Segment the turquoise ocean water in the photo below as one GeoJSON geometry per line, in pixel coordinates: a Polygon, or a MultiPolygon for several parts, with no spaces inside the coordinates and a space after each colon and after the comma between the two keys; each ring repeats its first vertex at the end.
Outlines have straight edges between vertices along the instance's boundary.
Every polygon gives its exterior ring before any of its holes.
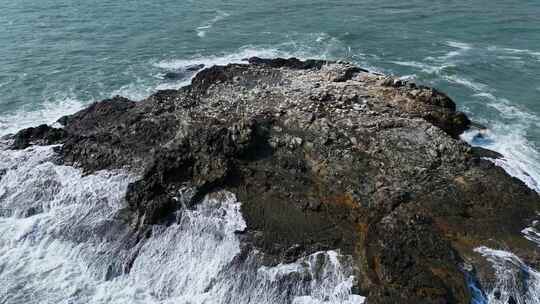
{"type": "Polygon", "coordinates": [[[177,88],[187,83],[188,79],[167,80],[164,74],[195,64],[211,65],[238,62],[249,56],[317,58],[346,60],[375,71],[402,76],[413,81],[436,87],[448,93],[471,119],[489,128],[486,136],[479,140],[472,131],[462,137],[469,142],[499,151],[506,156],[499,164],[538,191],[540,178],[540,2],[536,0],[414,0],[401,2],[386,0],[355,0],[323,1],[319,0],[227,1],[163,0],[159,1],[125,0],[108,1],[30,0],[0,0],[0,136],[22,128],[44,123],[52,123],[60,116],[74,112],[93,102],[119,94],[137,100],[160,89],[177,88]]]}

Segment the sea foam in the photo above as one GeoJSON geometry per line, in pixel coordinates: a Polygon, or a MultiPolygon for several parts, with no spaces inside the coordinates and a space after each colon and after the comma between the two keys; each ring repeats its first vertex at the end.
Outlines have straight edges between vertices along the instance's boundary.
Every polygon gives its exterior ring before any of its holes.
{"type": "Polygon", "coordinates": [[[253,251],[243,258],[239,255],[241,251],[236,232],[244,230],[246,225],[241,213],[240,205],[233,193],[225,192],[212,193],[192,210],[179,205],[178,221],[169,226],[155,225],[149,238],[141,238],[129,228],[122,215],[127,206],[124,197],[128,184],[139,178],[123,171],[102,171],[85,176],[76,168],[56,165],[51,162],[55,156],[52,145],[17,151],[0,149],[0,168],[7,171],[0,181],[0,269],[0,302],[19,303],[178,303],[182,304],[257,303],[362,303],[363,297],[350,293],[354,282],[352,257],[344,256],[335,251],[318,252],[291,263],[268,267],[260,263],[259,252],[253,251]]]}

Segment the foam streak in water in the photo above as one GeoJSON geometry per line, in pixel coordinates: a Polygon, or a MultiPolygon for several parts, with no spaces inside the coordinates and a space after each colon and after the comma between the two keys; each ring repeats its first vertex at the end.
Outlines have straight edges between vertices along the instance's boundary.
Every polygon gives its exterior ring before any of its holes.
{"type": "Polygon", "coordinates": [[[224,19],[229,16],[231,16],[227,13],[222,11],[217,11],[217,15],[207,23],[204,25],[197,27],[197,34],[200,38],[204,38],[206,36],[207,30],[211,29],[214,25],[216,23],[224,19]]]}

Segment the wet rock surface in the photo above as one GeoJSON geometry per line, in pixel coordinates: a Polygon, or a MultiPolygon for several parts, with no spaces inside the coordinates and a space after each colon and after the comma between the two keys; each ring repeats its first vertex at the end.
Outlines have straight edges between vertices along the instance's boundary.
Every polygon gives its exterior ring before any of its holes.
{"type": "Polygon", "coordinates": [[[63,129],[59,129],[51,127],[44,124],[39,126],[35,127],[28,128],[20,131],[14,136],[13,141],[12,148],[17,149],[23,149],[28,147],[34,144],[42,145],[49,144],[54,144],[62,142],[67,135],[63,129]]]}
{"type": "Polygon", "coordinates": [[[222,189],[236,193],[248,228],[237,232],[245,252],[257,248],[264,256],[264,263],[270,265],[291,261],[320,250],[337,249],[355,259],[356,290],[368,298],[368,303],[471,303],[465,274],[471,267],[480,284],[490,284],[494,276],[489,265],[473,248],[484,245],[494,248],[510,248],[528,263],[538,263],[535,245],[522,237],[521,231],[537,217],[540,201],[537,194],[484,158],[500,156],[487,150],[473,149],[458,137],[471,123],[448,96],[436,90],[370,72],[348,64],[311,60],[250,58],[247,64],[210,67],[198,73],[190,86],[177,90],[160,91],[139,103],[117,97],[94,104],[84,110],[58,120],[64,127],[60,129],[44,126],[23,130],[14,136],[13,148],[21,149],[33,144],[61,144],[57,150],[63,163],[80,167],[88,174],[103,169],[127,168],[140,174],[141,179],[131,184],[126,195],[129,206],[125,217],[133,229],[143,231],[153,224],[169,224],[176,220],[173,214],[179,207],[196,205],[205,194],[222,189]]]}

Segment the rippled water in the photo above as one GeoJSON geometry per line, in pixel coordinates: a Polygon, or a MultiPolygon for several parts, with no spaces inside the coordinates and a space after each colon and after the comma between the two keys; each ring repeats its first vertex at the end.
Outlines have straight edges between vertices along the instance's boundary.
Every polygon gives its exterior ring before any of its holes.
{"type": "MultiPolygon", "coordinates": [[[[41,123],[52,123],[60,116],[77,110],[92,102],[118,94],[139,100],[158,89],[178,87],[187,83],[188,77],[168,81],[165,75],[194,64],[224,64],[252,56],[272,57],[290,56],[348,60],[373,70],[402,76],[439,88],[448,93],[471,118],[490,128],[481,139],[473,131],[462,136],[469,142],[499,151],[506,157],[497,163],[540,192],[540,3],[535,0],[511,1],[494,0],[458,1],[438,1],[416,0],[401,2],[385,0],[295,1],[273,0],[192,1],[184,0],[140,1],[0,0],[0,135],[41,123]]],[[[120,197],[103,198],[97,193],[107,187],[116,187],[114,193],[121,193],[129,176],[104,174],[93,177],[81,177],[71,169],[53,167],[44,163],[32,178],[21,174],[25,187],[56,189],[54,193],[19,192],[12,200],[0,199],[1,208],[15,212],[0,218],[2,250],[0,272],[14,261],[5,258],[10,254],[16,254],[40,271],[57,274],[56,278],[73,278],[77,284],[63,291],[76,298],[100,293],[90,288],[107,289],[109,285],[86,283],[96,278],[80,277],[89,266],[83,263],[74,268],[60,268],[60,261],[68,256],[77,262],[80,255],[95,254],[82,247],[68,247],[47,233],[57,231],[56,237],[69,238],[72,232],[61,230],[67,223],[56,223],[48,216],[57,212],[75,217],[69,206],[82,198],[56,199],[59,193],[77,185],[95,185],[79,194],[98,203],[108,202],[109,209],[98,209],[102,212],[112,212],[121,201],[120,197]],[[45,235],[37,228],[51,224],[45,235]],[[39,265],[34,258],[54,262],[39,265]],[[27,206],[41,206],[37,209],[23,209],[27,206]],[[47,248],[58,248],[54,253],[47,248]],[[26,217],[37,212],[38,216],[26,217]]],[[[478,248],[499,269],[528,269],[510,253],[478,248]]],[[[0,293],[27,287],[16,283],[28,275],[23,272],[2,274],[0,293]]],[[[156,294],[147,295],[145,290],[124,290],[132,298],[158,297],[168,289],[159,289],[158,278],[140,277],[156,288],[156,294]]],[[[92,205],[85,219],[99,221],[85,227],[98,227],[108,214],[91,215],[92,205]]],[[[531,227],[523,232],[529,239],[538,241],[538,232],[531,227]]],[[[501,286],[509,286],[512,277],[501,273],[501,286]]],[[[528,276],[536,279],[530,290],[538,283],[538,272],[531,270],[528,276]]],[[[2,185],[2,191],[12,191],[21,185],[2,185]]],[[[27,154],[9,156],[32,161],[27,154]]],[[[499,304],[487,294],[486,301],[499,304]]],[[[39,286],[33,286],[36,293],[42,292],[39,286]]]]}

